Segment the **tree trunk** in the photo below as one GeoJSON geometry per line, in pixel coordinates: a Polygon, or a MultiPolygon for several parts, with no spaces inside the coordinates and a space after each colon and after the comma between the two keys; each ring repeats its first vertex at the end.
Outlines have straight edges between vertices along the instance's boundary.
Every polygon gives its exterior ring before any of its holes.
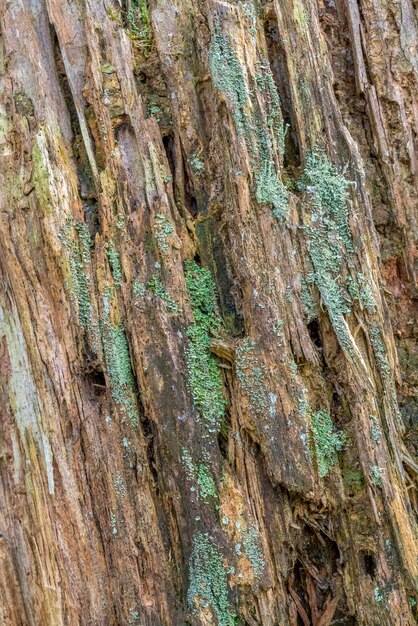
{"type": "Polygon", "coordinates": [[[1,394],[0,623],[6,625],[277,626],[413,625],[417,616],[417,397],[416,294],[414,290],[418,111],[417,94],[417,26],[413,0],[271,0],[4,0],[0,9],[0,141],[1,151],[0,352],[1,394]]]}

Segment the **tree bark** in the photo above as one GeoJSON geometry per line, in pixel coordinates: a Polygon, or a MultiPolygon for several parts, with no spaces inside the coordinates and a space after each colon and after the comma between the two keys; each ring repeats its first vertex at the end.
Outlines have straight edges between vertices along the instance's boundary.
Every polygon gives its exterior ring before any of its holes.
{"type": "Polygon", "coordinates": [[[1,414],[0,463],[0,622],[7,625],[276,626],[413,625],[417,618],[417,372],[415,260],[417,190],[418,76],[417,23],[413,0],[281,0],[4,0],[0,10],[0,212],[0,400],[1,414]]]}

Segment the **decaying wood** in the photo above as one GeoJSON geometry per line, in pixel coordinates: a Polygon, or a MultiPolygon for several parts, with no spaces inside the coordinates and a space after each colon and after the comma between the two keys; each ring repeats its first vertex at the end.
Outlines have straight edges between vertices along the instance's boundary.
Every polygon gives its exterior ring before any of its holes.
{"type": "Polygon", "coordinates": [[[417,618],[417,325],[415,292],[417,193],[417,20],[413,0],[316,0],[25,0],[5,0],[0,7],[0,412],[0,623],[12,626],[108,625],[175,626],[250,626],[413,625],[417,618]]]}

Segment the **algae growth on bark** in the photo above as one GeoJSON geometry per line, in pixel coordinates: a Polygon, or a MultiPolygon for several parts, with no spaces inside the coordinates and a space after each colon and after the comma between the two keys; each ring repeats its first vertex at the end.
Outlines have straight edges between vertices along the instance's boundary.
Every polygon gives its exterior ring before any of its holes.
{"type": "Polygon", "coordinates": [[[9,626],[412,626],[417,620],[418,409],[416,256],[418,93],[417,16],[414,0],[4,0],[0,7],[0,557],[0,623],[9,626]]]}

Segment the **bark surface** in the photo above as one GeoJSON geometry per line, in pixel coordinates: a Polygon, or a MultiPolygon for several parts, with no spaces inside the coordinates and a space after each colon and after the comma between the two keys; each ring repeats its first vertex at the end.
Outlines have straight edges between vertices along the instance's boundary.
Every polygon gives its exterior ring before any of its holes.
{"type": "Polygon", "coordinates": [[[3,0],[0,7],[0,311],[0,623],[9,626],[210,626],[411,626],[417,620],[417,386],[416,247],[418,92],[417,19],[413,0],[3,0]]]}

